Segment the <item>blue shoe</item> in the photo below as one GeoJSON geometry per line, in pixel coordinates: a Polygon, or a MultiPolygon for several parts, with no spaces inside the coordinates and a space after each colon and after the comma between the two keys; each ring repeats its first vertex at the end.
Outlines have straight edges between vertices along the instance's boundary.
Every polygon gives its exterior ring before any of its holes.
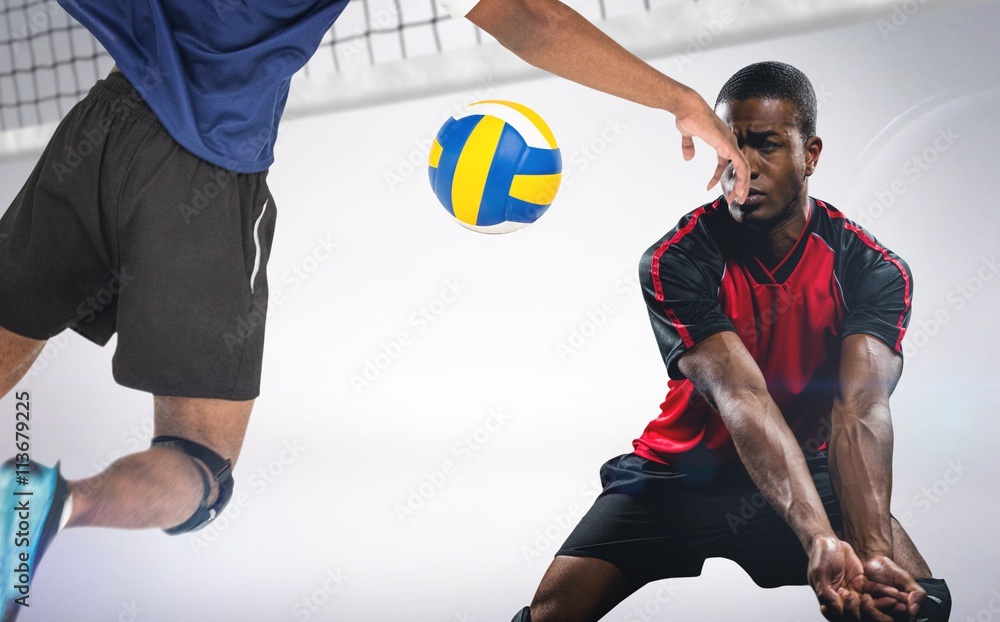
{"type": "Polygon", "coordinates": [[[13,457],[0,467],[0,546],[2,553],[0,560],[0,622],[13,622],[22,608],[31,605],[29,587],[41,558],[58,530],[69,492],[66,480],[59,473],[59,465],[47,467],[32,462],[18,465],[13,457]]]}

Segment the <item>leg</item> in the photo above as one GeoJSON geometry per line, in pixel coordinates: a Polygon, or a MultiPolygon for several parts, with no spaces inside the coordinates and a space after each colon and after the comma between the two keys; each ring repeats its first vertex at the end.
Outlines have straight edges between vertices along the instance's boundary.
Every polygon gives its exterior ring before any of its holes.
{"type": "MultiPolygon", "coordinates": [[[[267,303],[266,267],[276,214],[263,173],[239,175],[212,165],[181,149],[149,109],[142,107],[135,114],[145,123],[140,142],[124,150],[130,167],[119,192],[115,222],[104,224],[117,233],[121,277],[114,326],[119,335],[112,370],[119,384],[154,394],[155,436],[173,436],[201,445],[233,464],[237,461],[259,384],[267,303]],[[203,205],[197,201],[203,191],[213,197],[203,205]]],[[[208,464],[178,448],[159,445],[120,460],[95,477],[71,483],[72,514],[69,525],[171,529],[189,520],[205,499],[209,508],[219,495],[214,476],[206,497],[208,464]]],[[[119,77],[116,88],[136,97],[134,89],[119,77]]]]}
{"type": "Polygon", "coordinates": [[[627,454],[610,459],[601,468],[602,492],[559,550],[544,576],[529,607],[518,613],[517,622],[589,622],[599,620],[624,599],[647,582],[668,578],[699,576],[705,560],[723,538],[728,529],[721,503],[721,486],[689,482],[687,475],[634,454],[627,454]]]}
{"type": "Polygon", "coordinates": [[[928,578],[933,576],[927,564],[904,529],[896,519],[892,517],[893,560],[915,578],[928,578]]]}
{"type": "Polygon", "coordinates": [[[0,326],[0,398],[6,395],[23,377],[40,354],[46,342],[21,336],[0,326]]]}
{"type": "MultiPolygon", "coordinates": [[[[70,483],[72,513],[67,526],[96,526],[133,529],[174,527],[188,519],[198,506],[203,494],[202,473],[206,468],[201,462],[180,451],[161,447],[152,448],[120,459],[96,476],[70,483]]],[[[240,452],[254,402],[170,397],[154,397],[155,435],[176,436],[204,445],[235,464],[240,452]]],[[[219,491],[213,481],[212,502],[219,491]]]]}
{"type": "Polygon", "coordinates": [[[638,588],[614,565],[600,559],[568,556],[556,556],[546,572],[530,605],[530,621],[535,622],[560,621],[565,622],[588,622],[598,620],[638,588]]]}
{"type": "Polygon", "coordinates": [[[928,565],[896,518],[892,518],[893,552],[893,559],[898,565],[911,574],[927,593],[917,617],[928,622],[945,622],[949,619],[952,603],[950,591],[944,579],[934,579],[928,565]]]}
{"type": "MultiPolygon", "coordinates": [[[[105,149],[92,142],[93,153],[66,170],[65,149],[96,133],[102,141],[120,133],[118,124],[106,131],[116,105],[100,94],[86,97],[71,110],[57,129],[24,186],[0,220],[0,331],[0,396],[10,392],[30,369],[49,337],[69,327],[102,346],[114,333],[115,294],[121,282],[112,276],[117,263],[113,243],[107,243],[100,215],[117,213],[101,199],[118,195],[114,188],[117,175],[104,175],[105,149]]],[[[68,487],[57,466],[47,467],[32,460],[21,444],[13,458],[0,466],[0,530],[4,535],[0,551],[0,567],[7,573],[18,568],[17,586],[12,579],[0,584],[0,620],[12,621],[27,602],[27,586],[68,511],[68,487]],[[19,531],[31,535],[22,539],[14,535],[19,531]],[[22,503],[27,503],[29,511],[22,513],[22,503]]],[[[18,410],[17,423],[28,423],[28,414],[18,410]]],[[[127,158],[111,158],[124,167],[127,158]]]]}

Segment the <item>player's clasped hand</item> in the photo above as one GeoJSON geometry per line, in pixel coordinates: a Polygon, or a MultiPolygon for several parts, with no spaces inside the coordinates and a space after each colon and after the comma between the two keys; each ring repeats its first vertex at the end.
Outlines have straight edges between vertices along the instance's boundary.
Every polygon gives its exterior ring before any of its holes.
{"type": "Polygon", "coordinates": [[[716,151],[718,156],[718,166],[707,188],[710,190],[720,181],[728,166],[732,165],[736,179],[733,189],[725,198],[730,203],[742,203],[748,196],[750,184],[750,171],[748,163],[739,147],[736,137],[708,105],[701,96],[692,91],[689,96],[690,103],[686,110],[678,113],[675,125],[682,135],[682,151],[685,160],[690,160],[695,156],[694,137],[700,138],[716,151]]]}
{"type": "Polygon", "coordinates": [[[921,587],[911,575],[885,556],[874,556],[864,561],[863,568],[866,581],[862,591],[866,597],[870,599],[880,616],[869,618],[881,622],[908,622],[914,620],[926,595],[926,591],[921,587]]]}
{"type": "Polygon", "coordinates": [[[808,577],[820,603],[820,610],[824,618],[833,622],[912,622],[925,595],[924,591],[909,574],[886,557],[876,556],[862,563],[850,545],[833,537],[825,537],[814,540],[809,562],[808,577]]]}
{"type": "Polygon", "coordinates": [[[831,535],[814,538],[810,553],[807,575],[820,603],[820,611],[826,619],[834,622],[843,621],[861,621],[861,593],[865,582],[862,564],[851,546],[831,535]]]}

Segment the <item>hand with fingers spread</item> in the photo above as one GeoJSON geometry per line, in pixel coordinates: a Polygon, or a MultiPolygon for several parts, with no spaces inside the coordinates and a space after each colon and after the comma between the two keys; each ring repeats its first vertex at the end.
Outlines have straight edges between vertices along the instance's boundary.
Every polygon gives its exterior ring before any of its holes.
{"type": "Polygon", "coordinates": [[[694,136],[700,138],[717,152],[718,164],[714,175],[708,185],[709,190],[721,180],[727,166],[733,165],[736,182],[726,198],[728,202],[742,203],[748,196],[750,184],[750,169],[733,133],[697,93],[691,92],[687,109],[677,115],[676,126],[682,136],[682,151],[685,160],[691,160],[695,154],[694,136]]]}

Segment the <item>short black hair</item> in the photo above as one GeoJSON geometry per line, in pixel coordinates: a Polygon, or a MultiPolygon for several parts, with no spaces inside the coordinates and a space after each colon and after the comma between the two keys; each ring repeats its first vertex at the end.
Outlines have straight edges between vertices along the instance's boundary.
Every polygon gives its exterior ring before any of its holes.
{"type": "Polygon", "coordinates": [[[790,101],[795,107],[800,129],[804,140],[816,134],[817,100],[813,86],[805,74],[791,65],[774,61],[768,61],[753,64],[743,68],[731,77],[721,89],[716,103],[716,107],[723,103],[753,99],[766,99],[790,101]]]}

